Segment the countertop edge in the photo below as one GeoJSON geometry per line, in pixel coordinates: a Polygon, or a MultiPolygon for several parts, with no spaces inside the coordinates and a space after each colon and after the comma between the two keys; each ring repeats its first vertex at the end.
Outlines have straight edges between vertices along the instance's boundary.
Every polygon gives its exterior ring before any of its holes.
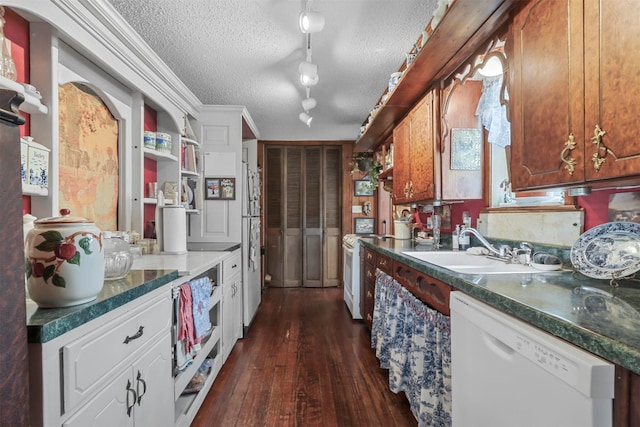
{"type": "Polygon", "coordinates": [[[546,312],[538,310],[519,301],[474,284],[463,275],[429,263],[419,261],[388,248],[383,247],[361,238],[361,244],[373,250],[402,263],[434,278],[449,284],[454,288],[463,292],[493,307],[543,330],[591,353],[634,372],[640,375],[640,349],[596,332],[574,324],[562,318],[546,312]]]}
{"type": "Polygon", "coordinates": [[[63,308],[41,309],[44,313],[53,314],[48,310],[56,310],[66,312],[51,321],[29,324],[29,316],[27,320],[27,337],[30,344],[41,344],[52,340],[82,325],[122,306],[142,296],[170,283],[178,278],[178,270],[158,270],[160,275],[152,279],[131,287],[124,291],[99,301],[90,302],[82,305],[63,308]]]}

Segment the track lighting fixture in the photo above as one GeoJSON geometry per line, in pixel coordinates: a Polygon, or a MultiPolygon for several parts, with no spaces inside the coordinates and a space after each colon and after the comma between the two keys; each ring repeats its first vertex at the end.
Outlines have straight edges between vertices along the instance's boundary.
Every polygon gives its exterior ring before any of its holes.
{"type": "Polygon", "coordinates": [[[315,85],[319,82],[318,69],[318,65],[313,63],[311,58],[312,54],[311,47],[311,33],[315,33],[321,31],[324,27],[325,22],[324,16],[316,12],[312,12],[310,7],[312,0],[308,0],[304,11],[300,14],[299,21],[299,25],[302,33],[306,34],[305,41],[306,59],[299,64],[300,82],[306,89],[306,99],[303,99],[301,104],[304,111],[299,114],[299,119],[309,127],[310,127],[313,118],[308,114],[311,109],[315,108],[317,104],[315,99],[310,97],[310,87],[315,85]]]}
{"type": "Polygon", "coordinates": [[[315,99],[307,97],[306,99],[303,99],[301,103],[304,110],[307,112],[312,109],[316,107],[317,104],[315,99]]]}
{"type": "Polygon", "coordinates": [[[311,123],[313,118],[308,114],[304,112],[303,112],[299,114],[299,119],[309,127],[310,127],[311,123]]]}
{"type": "Polygon", "coordinates": [[[312,63],[308,60],[303,62],[299,64],[300,79],[301,83],[305,86],[312,86],[318,83],[319,78],[318,73],[318,66],[312,63]]]}
{"type": "Polygon", "coordinates": [[[325,22],[324,16],[317,12],[313,12],[308,10],[301,13],[299,19],[299,24],[301,32],[305,34],[309,33],[313,33],[320,32],[324,28],[325,22]]]}

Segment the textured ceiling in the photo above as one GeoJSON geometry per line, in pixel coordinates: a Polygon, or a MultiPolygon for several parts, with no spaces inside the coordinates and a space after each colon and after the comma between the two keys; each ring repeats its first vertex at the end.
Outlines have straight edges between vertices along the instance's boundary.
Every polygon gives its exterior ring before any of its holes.
{"type": "Polygon", "coordinates": [[[298,119],[307,90],[298,82],[298,64],[305,59],[305,37],[298,28],[298,16],[307,3],[301,0],[108,0],[159,56],[204,104],[245,105],[253,119],[263,140],[352,140],[357,137],[360,126],[386,87],[389,75],[400,67],[405,56],[430,20],[438,0],[314,0],[310,8],[325,15],[324,30],[311,36],[312,61],[319,66],[319,83],[311,88],[311,96],[317,100],[317,107],[310,112],[314,120],[309,128],[298,119]]]}

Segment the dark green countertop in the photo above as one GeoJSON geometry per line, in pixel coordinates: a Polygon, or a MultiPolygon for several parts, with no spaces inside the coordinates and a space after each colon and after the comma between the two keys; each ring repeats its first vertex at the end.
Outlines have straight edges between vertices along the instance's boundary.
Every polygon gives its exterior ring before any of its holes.
{"type": "MultiPolygon", "coordinates": [[[[573,344],[640,375],[640,283],[629,280],[621,280],[615,288],[606,280],[593,279],[576,272],[537,272],[532,274],[486,275],[460,274],[401,253],[405,252],[437,250],[428,245],[417,246],[414,241],[404,240],[363,238],[360,243],[372,249],[441,281],[502,311],[536,326],[573,344]]],[[[446,246],[438,250],[452,250],[446,246]]]]}
{"type": "Polygon", "coordinates": [[[31,300],[27,298],[27,330],[29,343],[43,343],[51,340],[106,313],[115,309],[178,278],[178,272],[174,270],[131,270],[124,279],[106,281],[102,290],[96,299],[91,302],[75,306],[60,308],[40,308],[31,300]]]}

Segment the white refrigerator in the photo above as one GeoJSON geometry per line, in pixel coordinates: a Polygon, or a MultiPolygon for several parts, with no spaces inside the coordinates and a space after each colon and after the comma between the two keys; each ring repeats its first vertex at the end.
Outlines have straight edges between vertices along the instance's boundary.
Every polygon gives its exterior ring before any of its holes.
{"type": "Polygon", "coordinates": [[[243,325],[246,331],[252,321],[261,301],[261,265],[260,242],[260,177],[257,165],[257,150],[248,148],[243,154],[242,172],[244,179],[244,184],[242,202],[242,262],[243,298],[243,325]]]}

